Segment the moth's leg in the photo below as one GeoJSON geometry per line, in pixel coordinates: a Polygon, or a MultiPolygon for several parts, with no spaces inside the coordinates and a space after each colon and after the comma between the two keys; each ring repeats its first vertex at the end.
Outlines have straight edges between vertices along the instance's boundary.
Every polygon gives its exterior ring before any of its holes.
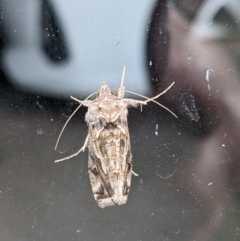
{"type": "Polygon", "coordinates": [[[139,176],[139,175],[132,170],[132,174],[135,176],[139,176]]]}
{"type": "Polygon", "coordinates": [[[145,101],[137,100],[126,98],[123,99],[123,101],[128,105],[126,106],[130,106],[137,107],[139,104],[142,112],[142,105],[147,105],[147,102],[145,101]]]}
{"type": "MultiPolygon", "coordinates": [[[[146,99],[148,100],[144,101],[146,104],[151,101],[155,103],[161,107],[167,110],[168,111],[177,118],[178,118],[176,114],[173,113],[173,112],[163,105],[156,101],[154,100],[164,94],[173,86],[175,82],[173,82],[169,87],[159,94],[158,95],[151,98],[149,98],[140,94],[127,90],[124,90],[127,92],[141,97],[146,99]]],[[[142,110],[142,104],[141,106],[141,112],[142,110]]]]}
{"type": "Polygon", "coordinates": [[[60,139],[63,132],[66,126],[70,120],[73,116],[83,104],[84,106],[86,102],[88,105],[85,106],[89,106],[91,104],[91,100],[90,102],[88,101],[87,101],[90,97],[96,93],[96,92],[93,93],[87,97],[84,101],[79,100],[71,96],[71,98],[75,100],[81,104],[76,108],[76,109],[70,116],[64,125],[59,135],[55,146],[55,150],[56,150],[60,139]]]}
{"type": "Polygon", "coordinates": [[[130,105],[136,107],[138,105],[140,105],[141,106],[141,110],[142,112],[142,105],[147,105],[147,103],[151,101],[155,103],[168,111],[177,118],[178,118],[172,111],[165,106],[161,104],[154,100],[159,97],[163,92],[158,95],[154,97],[150,98],[149,98],[145,101],[136,100],[130,99],[123,99],[126,104],[127,102],[127,105],[130,105]]]}
{"type": "Polygon", "coordinates": [[[76,98],[72,96],[70,96],[71,98],[72,99],[79,103],[79,104],[83,104],[81,105],[88,107],[92,104],[92,100],[85,100],[87,99],[83,100],[83,101],[76,98]]]}
{"type": "Polygon", "coordinates": [[[70,96],[70,98],[81,104],[85,101],[83,101],[78,99],[72,96],[70,96]]]}
{"type": "Polygon", "coordinates": [[[145,101],[137,100],[128,98],[124,98],[123,100],[125,104],[126,103],[128,106],[132,106],[135,107],[139,105],[147,105],[147,102],[145,101]]]}
{"type": "Polygon", "coordinates": [[[84,143],[84,144],[79,151],[72,155],[64,158],[62,159],[56,160],[54,161],[55,163],[70,159],[71,158],[78,155],[79,153],[84,152],[85,148],[87,147],[89,138],[89,134],[88,134],[84,143]]]}

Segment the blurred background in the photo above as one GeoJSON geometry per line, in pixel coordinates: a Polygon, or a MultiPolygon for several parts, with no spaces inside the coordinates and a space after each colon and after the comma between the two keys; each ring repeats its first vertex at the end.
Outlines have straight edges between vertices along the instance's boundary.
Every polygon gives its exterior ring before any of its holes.
{"type": "Polygon", "coordinates": [[[20,0],[0,0],[0,175],[0,227],[1,241],[52,240],[183,240],[227,240],[238,241],[240,237],[240,151],[239,147],[240,129],[240,2],[236,0],[180,0],[104,1],[20,0]],[[151,102],[142,110],[129,108],[129,123],[134,169],[140,175],[133,178],[127,205],[102,209],[98,207],[94,200],[87,171],[87,151],[70,160],[55,165],[54,160],[70,155],[78,150],[83,144],[87,134],[87,126],[84,119],[87,108],[81,108],[68,125],[60,141],[58,149],[54,150],[57,138],[65,122],[78,105],[68,97],[73,95],[81,99],[98,90],[104,80],[113,90],[119,86],[124,64],[127,68],[124,83],[127,89],[149,96],[157,95],[175,80],[175,85],[159,101],[178,115],[178,119],[151,102]]]}

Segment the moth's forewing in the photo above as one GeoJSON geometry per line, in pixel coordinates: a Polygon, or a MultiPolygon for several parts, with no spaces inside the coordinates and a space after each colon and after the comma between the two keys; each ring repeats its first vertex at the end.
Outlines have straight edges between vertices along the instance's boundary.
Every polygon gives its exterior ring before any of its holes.
{"type": "Polygon", "coordinates": [[[89,152],[89,159],[88,164],[90,181],[92,186],[94,197],[99,206],[103,208],[107,206],[112,206],[121,205],[126,203],[130,187],[131,182],[132,168],[132,159],[131,152],[126,147],[128,142],[128,138],[120,132],[120,130],[116,127],[112,128],[109,128],[102,130],[98,140],[95,140],[93,145],[98,151],[94,153],[90,147],[89,152]],[[97,156],[95,153],[101,154],[97,156]],[[98,158],[102,156],[104,158],[98,158]]]}
{"type": "Polygon", "coordinates": [[[105,207],[112,206],[116,206],[124,204],[127,202],[128,195],[131,183],[132,169],[130,164],[129,166],[130,168],[125,172],[124,176],[120,175],[118,176],[115,174],[111,173],[107,173],[108,175],[103,174],[103,170],[99,171],[100,167],[97,171],[96,167],[94,167],[97,162],[100,163],[100,162],[99,158],[94,161],[92,160],[92,156],[89,155],[89,169],[88,171],[91,184],[94,197],[99,207],[103,208],[105,207]]]}

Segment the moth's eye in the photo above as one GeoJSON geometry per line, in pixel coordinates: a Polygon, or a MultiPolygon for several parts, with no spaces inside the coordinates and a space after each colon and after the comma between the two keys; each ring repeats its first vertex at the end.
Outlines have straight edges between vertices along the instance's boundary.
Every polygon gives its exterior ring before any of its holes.
{"type": "Polygon", "coordinates": [[[111,94],[114,95],[115,95],[114,91],[112,90],[111,89],[111,94]]]}

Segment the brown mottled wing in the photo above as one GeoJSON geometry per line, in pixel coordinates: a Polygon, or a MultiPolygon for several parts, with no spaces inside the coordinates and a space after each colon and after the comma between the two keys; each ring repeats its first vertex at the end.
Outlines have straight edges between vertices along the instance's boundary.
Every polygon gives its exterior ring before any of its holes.
{"type": "Polygon", "coordinates": [[[91,138],[89,139],[93,142],[89,144],[89,156],[88,165],[90,180],[95,200],[101,208],[112,206],[121,205],[126,203],[130,187],[131,182],[132,170],[132,157],[131,153],[129,135],[127,125],[124,132],[119,128],[117,124],[110,123],[106,123],[104,127],[100,132],[98,139],[91,138]]]}

